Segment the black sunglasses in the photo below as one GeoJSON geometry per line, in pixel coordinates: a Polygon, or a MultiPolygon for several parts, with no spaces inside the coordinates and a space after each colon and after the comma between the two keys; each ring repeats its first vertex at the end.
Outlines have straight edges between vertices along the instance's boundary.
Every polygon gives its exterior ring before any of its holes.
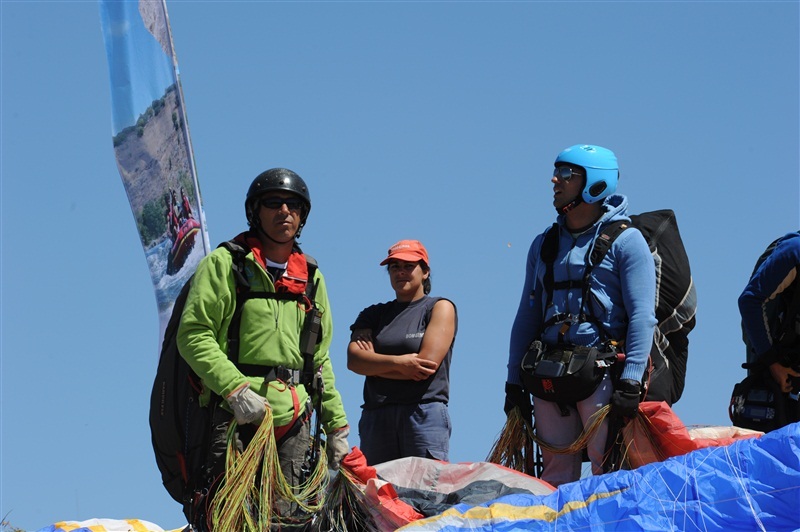
{"type": "Polygon", "coordinates": [[[305,207],[305,203],[302,199],[296,198],[290,198],[268,197],[260,200],[260,205],[266,208],[276,210],[281,208],[285,204],[290,211],[300,211],[305,207]]]}
{"type": "Polygon", "coordinates": [[[565,182],[569,182],[573,176],[581,177],[583,175],[569,166],[564,165],[554,168],[553,175],[555,177],[560,181],[565,182]]]}

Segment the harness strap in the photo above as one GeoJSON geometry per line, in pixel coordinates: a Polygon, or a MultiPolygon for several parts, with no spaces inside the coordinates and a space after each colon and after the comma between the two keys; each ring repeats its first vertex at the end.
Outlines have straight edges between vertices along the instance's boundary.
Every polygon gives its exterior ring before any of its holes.
{"type": "Polygon", "coordinates": [[[589,321],[595,324],[599,329],[602,341],[607,341],[612,339],[600,321],[595,318],[591,311],[591,275],[594,268],[601,263],[607,254],[617,237],[631,225],[628,222],[619,220],[611,223],[601,228],[600,234],[596,238],[590,254],[588,256],[587,266],[584,273],[582,297],[581,302],[581,319],[584,321],[589,321]],[[584,310],[588,308],[588,313],[584,310]]]}
{"type": "Polygon", "coordinates": [[[568,279],[555,282],[553,266],[558,253],[559,234],[560,230],[558,224],[554,224],[546,231],[540,252],[540,256],[545,265],[545,272],[543,280],[543,285],[546,296],[545,310],[552,306],[553,295],[556,290],[582,289],[580,311],[577,316],[567,313],[559,313],[546,320],[542,327],[543,330],[553,325],[561,323],[562,327],[559,331],[558,342],[564,342],[566,333],[570,324],[588,322],[592,323],[597,327],[604,342],[612,339],[601,322],[593,315],[591,301],[591,280],[593,268],[600,264],[618,236],[630,226],[629,222],[619,220],[608,224],[603,227],[586,258],[584,273],[581,280],[568,279]]]}
{"type": "Polygon", "coordinates": [[[296,386],[304,383],[301,381],[302,371],[297,369],[293,369],[282,366],[267,366],[255,364],[250,364],[238,363],[237,368],[243,373],[252,377],[263,377],[266,382],[281,381],[291,386],[296,386]]]}
{"type": "Polygon", "coordinates": [[[579,280],[570,279],[562,281],[553,282],[553,290],[567,290],[575,288],[583,288],[584,284],[583,279],[579,280]]]}
{"type": "MultiPolygon", "coordinates": [[[[279,445],[282,443],[283,438],[287,437],[295,428],[299,424],[307,422],[311,417],[313,413],[313,408],[308,401],[305,407],[300,406],[299,400],[296,391],[293,387],[291,390],[293,401],[293,416],[290,422],[283,426],[274,428],[274,432],[275,438],[279,445]]],[[[304,464],[301,468],[307,467],[304,464]]]]}
{"type": "Polygon", "coordinates": [[[569,313],[559,313],[554,315],[549,319],[544,322],[543,327],[544,329],[550,326],[558,323],[567,322],[573,322],[573,315],[569,313]]]}
{"type": "MultiPolygon", "coordinates": [[[[540,256],[546,267],[543,282],[546,298],[545,305],[545,309],[549,308],[552,304],[554,279],[553,266],[558,250],[559,226],[555,222],[545,233],[540,251],[540,256]]],[[[531,296],[535,295],[532,292],[531,296]]]]}

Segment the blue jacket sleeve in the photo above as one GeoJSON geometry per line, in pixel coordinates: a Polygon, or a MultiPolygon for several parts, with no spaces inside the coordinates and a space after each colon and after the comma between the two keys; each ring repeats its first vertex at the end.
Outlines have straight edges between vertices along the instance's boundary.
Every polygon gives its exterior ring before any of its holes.
{"type": "Polygon", "coordinates": [[[773,252],[761,265],[751,278],[738,300],[738,304],[742,320],[744,331],[757,355],[762,356],[771,349],[773,342],[769,321],[766,311],[766,304],[775,298],[797,279],[797,268],[800,263],[800,235],[784,239],[778,244],[773,252]]]}
{"type": "Polygon", "coordinates": [[[543,309],[541,300],[543,289],[538,277],[539,252],[541,247],[542,235],[539,235],[532,244],[529,250],[527,258],[525,279],[516,316],[512,326],[507,371],[507,382],[512,384],[521,385],[520,370],[520,364],[531,342],[539,336],[542,322],[543,309]]]}
{"type": "Polygon", "coordinates": [[[616,242],[619,246],[619,271],[623,302],[629,321],[626,335],[625,346],[626,359],[621,378],[638,381],[642,379],[650,353],[657,321],[655,315],[655,302],[656,284],[653,258],[648,245],[640,231],[627,231],[616,242]]]}

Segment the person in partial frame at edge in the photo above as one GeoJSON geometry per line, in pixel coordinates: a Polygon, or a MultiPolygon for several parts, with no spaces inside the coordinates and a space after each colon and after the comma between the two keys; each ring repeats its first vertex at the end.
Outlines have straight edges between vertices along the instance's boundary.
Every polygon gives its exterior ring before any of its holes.
{"type": "MultiPolygon", "coordinates": [[[[214,411],[214,430],[208,464],[214,483],[209,488],[212,499],[225,469],[226,439],[229,423],[236,418],[240,446],[246,446],[270,408],[272,412],[280,466],[288,483],[295,488],[301,485],[311,443],[312,385],[303,374],[304,358],[301,352],[301,334],[308,310],[295,299],[283,299],[263,297],[248,299],[243,303],[239,335],[239,360],[244,370],[228,359],[228,330],[237,302],[236,284],[232,269],[232,253],[221,246],[200,261],[195,274],[178,330],[178,345],[181,354],[203,382],[207,404],[212,393],[224,399],[214,411]]],[[[312,268],[297,241],[311,209],[310,191],[299,174],[284,168],[274,168],[257,175],[247,191],[244,210],[250,228],[232,240],[247,250],[243,272],[253,293],[290,293],[303,297],[308,281],[317,285],[313,299],[321,314],[321,335],[313,353],[314,368],[320,368],[323,384],[320,417],[327,437],[326,448],[330,468],[336,469],[349,450],[347,439],[349,427],[340,395],[335,386],[329,351],[333,331],[330,307],[324,278],[318,268],[312,268]]],[[[283,523],[294,518],[298,508],[279,499],[276,503],[277,517],[283,523]]]]}
{"type": "Polygon", "coordinates": [[[800,420],[800,341],[800,292],[800,236],[800,230],[783,235],[770,245],[768,254],[754,271],[738,300],[738,304],[742,320],[743,336],[747,349],[747,367],[750,374],[761,372],[774,381],[776,415],[774,419],[775,429],[800,420]]]}
{"type": "Polygon", "coordinates": [[[365,376],[363,409],[359,425],[360,447],[370,465],[410,456],[448,461],[451,426],[448,410],[449,394],[449,372],[457,327],[456,307],[449,299],[428,296],[431,290],[430,262],[426,248],[418,240],[402,240],[390,247],[387,257],[379,264],[387,267],[390,282],[397,298],[392,301],[373,305],[363,309],[351,327],[351,340],[348,347],[348,369],[365,376]]]}
{"type": "MultiPolygon", "coordinates": [[[[546,267],[540,255],[546,231],[535,238],[528,252],[524,287],[511,333],[504,409],[507,415],[515,406],[530,417],[532,407],[536,437],[551,445],[563,449],[575,441],[592,415],[606,405],[611,404],[610,415],[602,424],[587,448],[593,474],[602,474],[610,417],[631,418],[638,412],[642,382],[653,340],[655,325],[655,275],[651,253],[643,235],[635,228],[627,229],[615,240],[602,262],[593,268],[589,281],[588,301],[583,301],[583,276],[594,243],[605,225],[616,220],[627,220],[627,198],[615,193],[619,176],[617,158],[611,150],[595,145],[576,145],[559,152],[551,179],[554,196],[553,204],[557,212],[558,250],[553,263],[552,303],[548,306],[544,277],[546,267]],[[624,366],[614,379],[607,370],[597,387],[585,399],[572,404],[561,404],[538,397],[531,398],[521,381],[521,362],[533,340],[540,340],[544,351],[558,347],[583,346],[600,346],[614,339],[624,348],[624,366]]],[[[555,486],[580,479],[583,453],[559,454],[542,449],[543,468],[541,478],[555,486]]]]}

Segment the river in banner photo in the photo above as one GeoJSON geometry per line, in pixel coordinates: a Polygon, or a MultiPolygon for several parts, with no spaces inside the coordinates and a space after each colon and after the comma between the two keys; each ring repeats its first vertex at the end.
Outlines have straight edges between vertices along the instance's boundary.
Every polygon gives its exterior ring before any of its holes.
{"type": "Polygon", "coordinates": [[[144,251],[153,282],[159,313],[161,315],[171,310],[173,304],[185,282],[190,278],[199,262],[204,256],[202,243],[198,242],[192,246],[180,268],[173,273],[168,273],[173,247],[172,241],[168,238],[144,251]]]}

